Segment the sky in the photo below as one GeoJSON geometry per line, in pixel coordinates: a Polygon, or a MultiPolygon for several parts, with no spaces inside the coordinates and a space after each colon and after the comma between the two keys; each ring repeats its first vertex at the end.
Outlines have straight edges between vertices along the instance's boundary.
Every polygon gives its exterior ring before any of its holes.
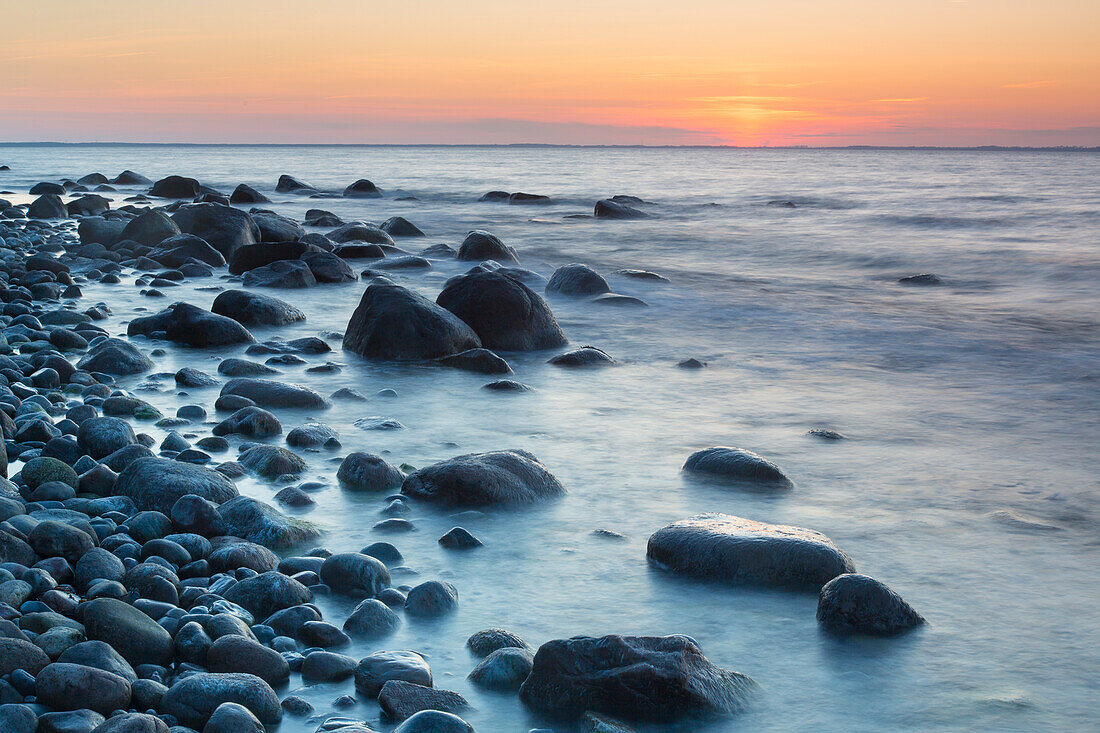
{"type": "Polygon", "coordinates": [[[0,141],[287,143],[481,143],[778,145],[1014,145],[1019,146],[1100,145],[1100,0],[647,0],[607,1],[373,0],[189,0],[185,3],[55,0],[6,5],[0,47],[0,141]]]}

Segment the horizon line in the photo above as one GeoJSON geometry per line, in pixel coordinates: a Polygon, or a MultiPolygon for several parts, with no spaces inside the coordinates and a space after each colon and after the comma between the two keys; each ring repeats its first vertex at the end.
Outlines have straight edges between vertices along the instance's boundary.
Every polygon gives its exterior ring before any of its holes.
{"type": "Polygon", "coordinates": [[[1074,145],[1028,146],[984,145],[960,146],[912,145],[908,146],[872,145],[817,146],[813,145],[776,145],[748,146],[713,144],[582,144],[526,142],[520,143],[308,143],[296,142],[274,143],[194,142],[147,142],[91,141],[68,142],[64,141],[0,141],[0,146],[16,147],[111,146],[186,147],[401,147],[506,148],[681,149],[752,150],[811,150],[828,151],[851,150],[976,151],[1066,152],[1100,152],[1100,146],[1074,145]]]}

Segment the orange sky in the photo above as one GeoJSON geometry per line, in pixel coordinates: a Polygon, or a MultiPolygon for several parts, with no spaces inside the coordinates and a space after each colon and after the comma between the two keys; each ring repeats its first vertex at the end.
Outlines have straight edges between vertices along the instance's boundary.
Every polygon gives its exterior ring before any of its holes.
{"type": "Polygon", "coordinates": [[[1100,0],[666,0],[515,2],[416,0],[348,0],[135,2],[56,0],[5,6],[0,52],[0,140],[243,142],[507,143],[511,142],[784,145],[1100,145],[1100,0]]]}

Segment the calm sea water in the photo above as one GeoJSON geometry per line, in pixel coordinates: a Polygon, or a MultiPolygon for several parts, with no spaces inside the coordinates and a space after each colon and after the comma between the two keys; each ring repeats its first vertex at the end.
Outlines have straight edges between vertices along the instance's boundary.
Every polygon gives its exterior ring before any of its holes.
{"type": "MultiPolygon", "coordinates": [[[[535,148],[0,146],[0,188],[23,194],[33,182],[131,168],[153,179],[176,172],[228,191],[243,181],[271,195],[276,210],[300,219],[308,207],[326,208],[351,221],[406,216],[429,237],[398,242],[415,252],[436,241],[457,245],[469,228],[488,228],[518,250],[522,265],[548,276],[560,264],[582,261],[609,275],[614,291],[642,297],[650,308],[621,310],[554,298],[550,302],[572,345],[598,345],[621,362],[611,369],[577,372],[546,366],[547,353],[506,355],[529,394],[500,396],[479,389],[487,378],[449,370],[368,362],[336,350],[340,374],[307,375],[303,367],[281,367],[285,377],[327,394],[347,385],[368,395],[392,387],[399,398],[337,404],[325,412],[280,412],[286,431],[313,416],[340,430],[345,452],[364,449],[416,467],[464,452],[517,447],[536,453],[571,491],[560,503],[459,518],[487,546],[459,554],[440,549],[435,540],[458,521],[448,513],[415,506],[416,532],[395,537],[373,533],[381,498],[343,493],[334,480],[338,459],[328,452],[307,453],[311,478],[330,482],[308,516],[326,529],[325,546],[344,552],[383,538],[396,543],[417,575],[396,575],[395,584],[442,577],[458,586],[462,608],[444,620],[407,622],[395,637],[348,651],[357,657],[382,648],[418,650],[430,656],[438,687],[461,691],[477,708],[466,717],[481,731],[523,731],[542,724],[511,695],[484,694],[464,679],[475,663],[463,646],[467,634],[492,625],[512,629],[533,643],[575,634],[690,634],[716,663],[752,675],[761,691],[747,713],[706,730],[1081,730],[1094,728],[1100,673],[1100,559],[1097,463],[1100,424],[1100,156],[1081,153],[535,148]],[[859,569],[888,583],[929,619],[927,627],[896,639],[835,638],[818,631],[814,594],[689,583],[646,566],[646,538],[665,524],[704,510],[820,529],[852,555],[859,569]],[[678,469],[692,450],[730,444],[759,452],[784,466],[797,488],[777,497],[685,480],[678,469]],[[334,191],[363,176],[387,191],[385,200],[315,200],[271,193],[282,172],[334,191]],[[655,202],[659,218],[623,223],[566,217],[590,212],[595,199],[622,192],[655,202]],[[531,207],[475,202],[490,188],[546,194],[556,203],[531,207]],[[609,274],[620,268],[647,268],[671,278],[667,285],[633,281],[609,274]],[[353,422],[369,415],[398,419],[406,430],[360,431],[353,422]],[[925,271],[942,276],[944,288],[904,287],[896,278],[925,271]],[[806,435],[818,426],[841,431],[849,440],[828,443],[806,435]],[[674,368],[686,356],[709,362],[703,371],[674,368]],[[593,537],[601,526],[627,535],[625,543],[593,537]],[[1036,524],[1004,520],[1009,511],[1036,524]]],[[[364,284],[274,292],[307,311],[306,322],[256,335],[295,337],[344,328],[364,284]]],[[[112,304],[111,331],[166,302],[139,297],[130,277],[121,285],[84,287],[85,299],[112,304]]],[[[190,400],[212,408],[216,388],[177,397],[170,379],[135,378],[125,384],[167,411],[190,400]]],[[[169,349],[156,368],[167,373],[187,364],[213,372],[219,358],[244,352],[169,349]]],[[[392,276],[432,297],[464,265],[439,260],[429,272],[392,276]]],[[[304,695],[323,714],[351,682],[279,691],[304,695]]],[[[207,307],[215,296],[198,281],[168,294],[207,307]]],[[[336,597],[319,600],[328,618],[340,621],[354,603],[336,597]]],[[[246,479],[241,490],[269,501],[280,486],[246,479]]],[[[365,702],[347,714],[377,722],[377,705],[365,702]]],[[[315,723],[286,719],[280,731],[312,731],[315,723]]],[[[652,730],[700,730],[697,724],[652,730]]]]}

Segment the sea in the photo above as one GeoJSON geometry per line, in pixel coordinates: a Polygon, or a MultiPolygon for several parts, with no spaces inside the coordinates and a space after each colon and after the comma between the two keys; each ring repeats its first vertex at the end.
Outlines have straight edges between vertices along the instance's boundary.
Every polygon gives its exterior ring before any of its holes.
{"type": "MultiPolygon", "coordinates": [[[[481,389],[490,377],[427,365],[368,361],[339,347],[302,365],[279,365],[280,378],[327,394],[348,386],[369,397],[365,402],[335,401],[330,410],[278,410],[285,431],[315,418],[338,430],[343,448],[302,453],[310,466],[299,480],[324,482],[309,510],[291,510],[324,528],[318,544],[340,553],[381,540],[393,542],[405,557],[394,584],[444,579],[459,589],[459,610],[431,621],[408,617],[393,636],[340,650],[357,658],[382,649],[418,650],[429,659],[438,688],[458,691],[474,706],[463,716],[481,733],[564,728],[525,709],[514,693],[484,692],[465,678],[477,661],[464,646],[469,634],[492,626],[512,630],[532,644],[578,635],[691,635],[713,663],[752,676],[759,688],[744,712],[725,720],[636,727],[640,731],[1051,731],[1096,729],[1100,673],[1100,154],[1076,151],[375,146],[0,145],[0,196],[19,204],[33,183],[131,169],[152,179],[179,173],[225,192],[245,182],[273,199],[263,206],[300,220],[308,208],[326,209],[349,221],[405,216],[428,235],[396,242],[414,254],[437,242],[457,247],[469,229],[489,230],[518,252],[520,265],[547,277],[560,265],[583,262],[606,276],[614,292],[638,297],[648,305],[616,308],[583,299],[546,296],[572,347],[595,345],[616,359],[607,369],[569,370],[546,363],[556,352],[501,353],[530,392],[506,395],[481,389]],[[646,563],[646,538],[666,524],[705,511],[822,531],[851,556],[858,570],[887,583],[926,617],[926,626],[889,638],[831,635],[815,622],[816,592],[707,583],[678,577],[646,563]],[[380,454],[393,464],[420,467],[458,454],[508,448],[532,451],[568,489],[568,496],[547,504],[461,513],[414,503],[414,531],[394,536],[376,531],[384,498],[342,490],[334,477],[341,457],[354,450],[380,454]],[[680,470],[690,453],[717,444],[751,450],[779,464],[795,484],[788,492],[764,492],[693,479],[680,470]],[[335,194],[357,179],[369,179],[384,191],[383,199],[318,198],[273,192],[283,173],[335,194]],[[619,193],[642,198],[652,218],[622,221],[592,218],[594,202],[619,193]],[[468,553],[445,550],[436,540],[456,524],[473,532],[485,545],[468,553]],[[478,201],[489,190],[542,194],[552,202],[533,206],[478,201]],[[622,268],[656,271],[668,282],[624,278],[622,268]],[[939,286],[903,285],[900,277],[937,274],[939,286]],[[304,370],[329,360],[342,366],[320,375],[304,370]],[[366,417],[396,420],[400,429],[380,430],[366,417]],[[701,370],[676,367],[688,357],[706,363],[701,370]],[[845,437],[825,441],[809,432],[825,429],[845,437]]],[[[289,327],[252,329],[258,339],[342,333],[367,284],[360,282],[267,292],[302,308],[308,319],[289,327]]],[[[83,302],[110,304],[109,332],[124,335],[128,321],[179,299],[209,308],[222,278],[191,280],[157,300],[141,296],[130,271],[120,284],[85,284],[83,302]]],[[[296,674],[279,695],[300,694],[317,709],[314,719],[285,717],[279,732],[312,733],[327,714],[351,717],[390,731],[371,699],[337,710],[333,700],[354,690],[351,681],[306,686],[296,674]]],[[[119,382],[170,415],[180,404],[203,404],[212,420],[188,432],[210,434],[218,388],[177,390],[171,378],[142,375],[119,382]]],[[[186,365],[215,374],[219,358],[244,356],[244,347],[201,350],[138,339],[142,349],[165,348],[154,371],[169,374],[186,365]]],[[[428,270],[390,271],[387,276],[430,297],[471,264],[436,258],[428,270]]],[[[339,624],[357,601],[334,594],[316,599],[327,619],[339,624]]],[[[269,502],[287,484],[246,477],[240,491],[269,502]]],[[[136,426],[160,442],[166,433],[146,421],[136,426]]],[[[112,207],[139,189],[120,187],[112,207]]]]}

